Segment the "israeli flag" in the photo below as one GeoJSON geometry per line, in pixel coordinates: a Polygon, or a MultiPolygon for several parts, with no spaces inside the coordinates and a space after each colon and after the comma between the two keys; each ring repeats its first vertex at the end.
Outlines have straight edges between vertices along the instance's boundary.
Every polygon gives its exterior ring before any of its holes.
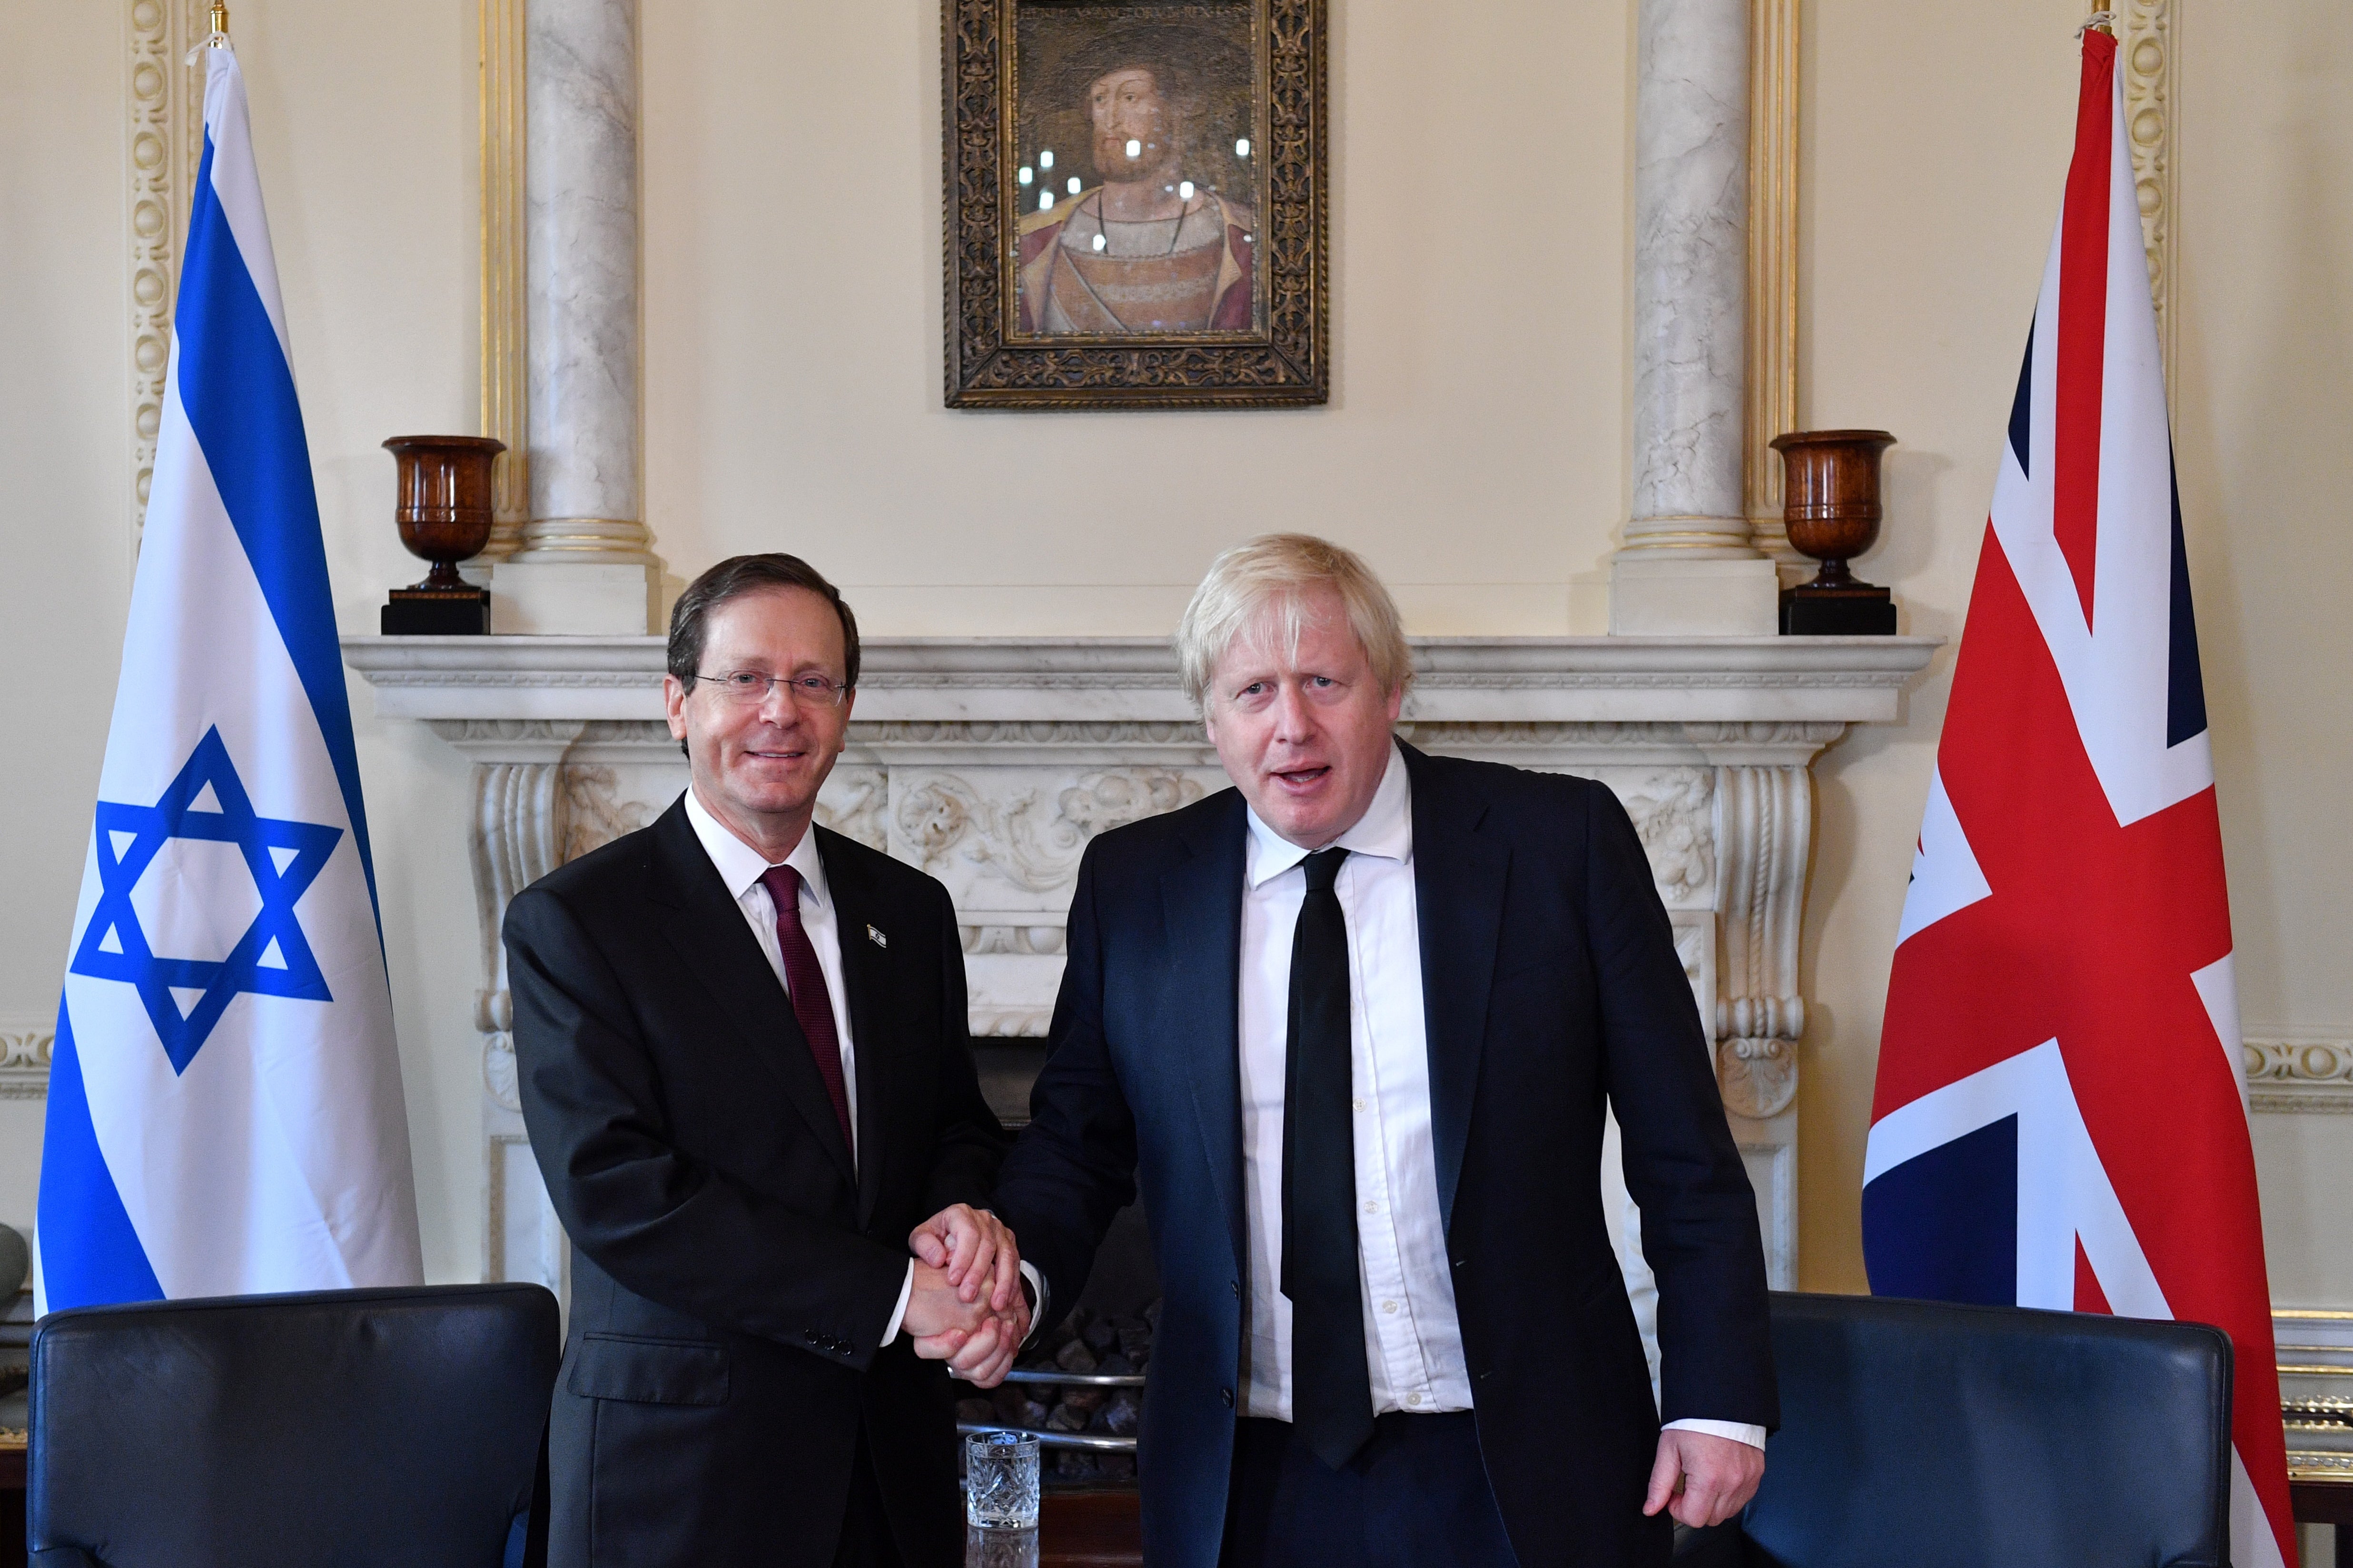
{"type": "Polygon", "coordinates": [[[421,1282],[422,1272],[407,1131],[365,821],[315,495],[238,68],[229,48],[207,49],[206,136],[185,258],[141,560],[61,998],[50,1082],[35,1239],[37,1311],[120,1301],[421,1282]]]}

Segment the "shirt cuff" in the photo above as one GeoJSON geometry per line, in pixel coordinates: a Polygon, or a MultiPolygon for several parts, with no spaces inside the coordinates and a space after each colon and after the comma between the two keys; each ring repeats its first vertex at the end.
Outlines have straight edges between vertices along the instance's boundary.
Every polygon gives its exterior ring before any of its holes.
{"type": "Polygon", "coordinates": [[[1669,1422],[1662,1430],[1688,1430],[1739,1442],[1761,1450],[1767,1447],[1767,1431],[1763,1426],[1692,1418],[1669,1422]]]}
{"type": "Polygon", "coordinates": [[[1032,1301],[1031,1338],[1047,1324],[1048,1290],[1041,1275],[1032,1263],[1023,1260],[1018,1265],[1023,1279],[1030,1288],[1032,1301]]]}
{"type": "Polygon", "coordinates": [[[895,1307],[880,1342],[881,1346],[888,1346],[898,1338],[903,1319],[909,1307],[914,1278],[915,1261],[911,1258],[905,1279],[895,1307]]]}

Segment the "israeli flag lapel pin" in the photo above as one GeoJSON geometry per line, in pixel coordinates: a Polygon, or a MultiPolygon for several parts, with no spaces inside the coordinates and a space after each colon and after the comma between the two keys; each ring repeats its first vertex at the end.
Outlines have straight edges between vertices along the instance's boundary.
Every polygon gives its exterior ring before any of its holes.
{"type": "Polygon", "coordinates": [[[887,936],[872,924],[869,923],[866,927],[866,932],[871,942],[878,946],[887,949],[889,943],[887,936]]]}

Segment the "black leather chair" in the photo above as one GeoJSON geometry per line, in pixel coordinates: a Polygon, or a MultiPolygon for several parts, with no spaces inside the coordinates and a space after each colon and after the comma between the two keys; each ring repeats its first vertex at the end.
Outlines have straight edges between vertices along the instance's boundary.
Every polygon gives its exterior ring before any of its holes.
{"type": "Polygon", "coordinates": [[[488,1285],[316,1292],[84,1309],[51,1313],[33,1336],[27,1531],[30,1562],[41,1568],[195,1568],[269,1563],[273,1568],[498,1568],[544,1556],[544,1433],[560,1352],[557,1302],[537,1285],[488,1285]]]}
{"type": "Polygon", "coordinates": [[[1766,1479],[1739,1520],[1712,1531],[1678,1531],[1677,1568],[1767,1564],[1792,1568],[2221,1568],[2227,1563],[2232,1357],[2229,1337],[2215,1327],[2071,1313],[1864,1298],[1776,1293],[1770,1308],[1783,1424],[1768,1443],[1766,1479]]]}

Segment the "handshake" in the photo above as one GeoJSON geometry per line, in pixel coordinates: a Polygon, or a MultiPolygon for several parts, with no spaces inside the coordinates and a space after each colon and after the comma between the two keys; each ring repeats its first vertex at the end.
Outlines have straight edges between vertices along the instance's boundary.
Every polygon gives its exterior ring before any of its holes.
{"type": "Polygon", "coordinates": [[[985,1389],[1000,1384],[1030,1328],[1030,1306],[1023,1289],[1014,1233],[991,1213],[959,1204],[942,1211],[910,1233],[909,1247],[917,1260],[902,1327],[920,1358],[948,1361],[952,1374],[985,1389]]]}

